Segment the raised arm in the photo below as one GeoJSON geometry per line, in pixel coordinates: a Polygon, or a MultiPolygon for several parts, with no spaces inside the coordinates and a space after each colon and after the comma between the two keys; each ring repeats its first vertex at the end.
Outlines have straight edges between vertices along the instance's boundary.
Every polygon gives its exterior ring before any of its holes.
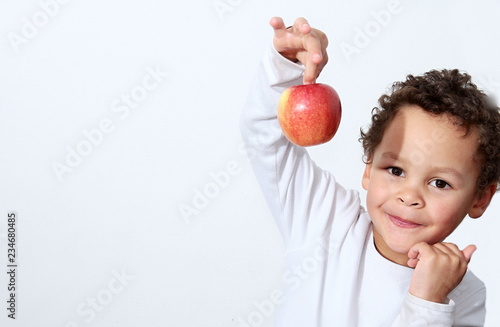
{"type": "Polygon", "coordinates": [[[340,207],[332,204],[340,197],[347,202],[345,191],[337,186],[331,175],[316,166],[304,148],[293,145],[283,135],[277,120],[277,106],[280,95],[288,87],[302,82],[313,83],[326,63],[327,59],[326,51],[327,41],[325,34],[310,27],[306,20],[302,18],[297,19],[292,27],[286,28],[281,18],[272,18],[270,24],[274,30],[273,47],[269,47],[259,67],[242,115],[241,128],[245,145],[257,179],[287,246],[299,246],[316,231],[328,231],[329,219],[335,216],[340,207]]]}

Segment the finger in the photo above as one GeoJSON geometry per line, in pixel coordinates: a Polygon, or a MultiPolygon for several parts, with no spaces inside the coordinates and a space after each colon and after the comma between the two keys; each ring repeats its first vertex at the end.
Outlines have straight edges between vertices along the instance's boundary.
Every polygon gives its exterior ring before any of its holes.
{"type": "Polygon", "coordinates": [[[414,246],[409,250],[409,251],[407,255],[409,258],[410,259],[417,259],[419,255],[420,254],[419,249],[414,246]]]}
{"type": "Polygon", "coordinates": [[[311,32],[311,28],[307,22],[304,18],[300,18],[295,21],[293,26],[288,27],[290,28],[285,27],[285,23],[281,17],[274,17],[270,19],[269,23],[273,29],[274,33],[274,43],[275,47],[279,52],[286,51],[290,51],[295,57],[297,53],[293,53],[293,52],[304,48],[304,36],[311,32]]]}
{"type": "Polygon", "coordinates": [[[460,250],[456,244],[452,243],[438,243],[433,245],[434,248],[437,249],[442,252],[448,254],[453,254],[457,256],[465,259],[467,263],[469,263],[471,259],[472,255],[476,250],[478,248],[474,245],[470,245],[463,249],[465,250],[460,250]]]}
{"type": "Polygon", "coordinates": [[[312,32],[304,37],[304,47],[309,55],[308,61],[306,62],[311,68],[309,76],[306,76],[306,78],[317,78],[328,61],[328,55],[326,50],[328,45],[328,39],[326,35],[321,31],[313,28],[312,32]]]}
{"type": "Polygon", "coordinates": [[[419,261],[418,259],[409,259],[407,262],[407,266],[411,268],[415,268],[419,261]]]}
{"type": "Polygon", "coordinates": [[[283,36],[286,32],[286,28],[283,19],[280,17],[274,17],[270,19],[269,23],[271,26],[273,28],[275,37],[279,37],[283,36]]]}
{"type": "Polygon", "coordinates": [[[408,255],[409,259],[407,263],[408,267],[415,268],[419,261],[421,257],[430,252],[434,252],[432,248],[428,243],[424,242],[420,242],[411,247],[407,255],[408,255]]]}
{"type": "Polygon", "coordinates": [[[424,242],[419,242],[411,247],[407,255],[411,259],[418,259],[422,252],[431,247],[426,243],[424,242]]]}
{"type": "Polygon", "coordinates": [[[303,78],[303,84],[312,84],[316,82],[316,79],[319,73],[318,69],[318,65],[317,65],[311,62],[313,61],[308,60],[305,66],[305,68],[303,78]]]}
{"type": "Polygon", "coordinates": [[[460,250],[456,244],[450,243],[439,243],[440,250],[448,255],[454,255],[459,258],[461,258],[467,262],[465,263],[469,263],[473,253],[475,252],[477,248],[473,245],[471,245],[467,246],[464,250],[460,250]]]}
{"type": "Polygon", "coordinates": [[[455,254],[460,256],[462,255],[460,250],[456,244],[452,243],[450,243],[441,242],[433,245],[434,248],[442,252],[442,253],[451,254],[455,254]]]}
{"type": "Polygon", "coordinates": [[[304,84],[313,83],[318,75],[321,69],[320,68],[324,67],[323,60],[324,59],[323,52],[322,43],[315,32],[308,34],[303,37],[303,46],[305,50],[304,55],[306,56],[305,61],[300,61],[305,63],[304,84]]]}
{"type": "Polygon", "coordinates": [[[465,249],[461,251],[463,254],[467,262],[468,263],[469,263],[473,254],[477,249],[478,248],[474,245],[470,245],[465,248],[465,249]]]}
{"type": "Polygon", "coordinates": [[[314,29],[311,28],[307,21],[303,18],[299,18],[293,23],[295,24],[288,29],[283,26],[277,26],[295,37],[289,37],[288,40],[287,47],[294,49],[303,49],[308,51],[313,50],[321,52],[321,45],[319,42],[318,37],[314,29]]]}
{"type": "Polygon", "coordinates": [[[302,17],[299,17],[294,21],[293,28],[294,29],[304,34],[306,34],[310,33],[312,29],[310,25],[306,19],[302,17]]]}

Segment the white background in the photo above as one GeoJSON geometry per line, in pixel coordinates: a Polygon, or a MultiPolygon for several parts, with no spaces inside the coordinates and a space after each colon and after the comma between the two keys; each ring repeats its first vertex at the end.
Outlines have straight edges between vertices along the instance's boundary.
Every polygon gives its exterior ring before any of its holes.
{"type": "MultiPolygon", "coordinates": [[[[257,63],[273,36],[267,20],[274,15],[284,16],[287,25],[300,15],[328,34],[330,61],[319,81],[333,85],[341,96],[344,110],[342,124],[333,142],[309,149],[316,162],[337,174],[338,180],[348,187],[359,189],[362,169],[359,129],[369,123],[371,110],[379,96],[394,81],[435,68],[459,68],[473,74],[476,82],[492,94],[500,92],[500,66],[498,62],[500,31],[498,1],[400,1],[392,4],[397,10],[382,20],[380,12],[391,6],[390,1],[300,1],[236,0],[150,1],[26,1],[0,0],[0,326],[175,326],[198,327],[238,326],[239,319],[265,317],[253,326],[272,326],[272,313],[260,314],[256,305],[270,298],[271,291],[279,289],[283,267],[283,245],[241,148],[238,120],[257,63]],[[17,320],[7,319],[7,212],[18,212],[17,320]],[[79,148],[87,154],[59,179],[52,166],[67,164],[68,153],[79,148]],[[158,83],[144,94],[143,83],[150,69],[162,72],[158,83]],[[84,134],[95,130],[104,119],[109,129],[91,145],[84,134]],[[214,188],[213,176],[231,171],[230,180],[214,188]],[[131,94],[139,101],[124,107],[121,98],[131,94]],[[195,208],[193,201],[198,201],[197,214],[182,214],[180,208],[195,208]],[[341,48],[358,44],[356,52],[347,55],[341,48]],[[212,196],[203,203],[198,192],[206,191],[212,196]],[[40,3],[53,3],[46,12],[40,3]],[[362,41],[360,33],[372,34],[362,41]]],[[[500,283],[497,279],[500,220],[500,198],[496,197],[487,213],[477,220],[466,219],[451,239],[462,247],[474,242],[478,248],[469,267],[488,285],[487,326],[500,326],[500,283]]]]}

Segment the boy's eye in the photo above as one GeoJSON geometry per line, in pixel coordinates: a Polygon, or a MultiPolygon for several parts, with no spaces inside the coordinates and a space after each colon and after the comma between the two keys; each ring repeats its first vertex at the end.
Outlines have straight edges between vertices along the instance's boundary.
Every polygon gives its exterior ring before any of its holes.
{"type": "Polygon", "coordinates": [[[388,170],[390,174],[397,176],[404,176],[404,173],[402,169],[398,167],[389,167],[388,170]]]}
{"type": "Polygon", "coordinates": [[[431,181],[431,185],[432,185],[437,188],[442,189],[449,188],[451,187],[446,181],[438,179],[431,181]]]}

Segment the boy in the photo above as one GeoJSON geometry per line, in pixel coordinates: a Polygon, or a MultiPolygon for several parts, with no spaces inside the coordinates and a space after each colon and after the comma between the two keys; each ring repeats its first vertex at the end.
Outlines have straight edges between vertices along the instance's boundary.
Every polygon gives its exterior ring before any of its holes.
{"type": "Polygon", "coordinates": [[[366,166],[361,184],[367,191],[367,211],[361,206],[358,194],[339,185],[331,174],[318,168],[309,157],[305,149],[291,144],[282,134],[276,119],[278,97],[286,87],[303,82],[313,83],[327,61],[326,48],[328,41],[324,33],[310,27],[304,18],[297,19],[292,27],[286,28],[281,18],[272,18],[270,23],[274,30],[273,46],[263,62],[242,116],[242,134],[257,178],[285,242],[287,271],[284,277],[283,301],[276,315],[277,326],[480,326],[484,324],[485,285],[466,268],[475,249],[472,245],[461,250],[454,244],[442,242],[460,223],[466,215],[476,219],[483,214],[496,191],[500,172],[500,115],[498,109],[469,80],[469,76],[455,71],[433,71],[419,77],[409,76],[405,82],[394,85],[392,94],[380,97],[381,108],[375,112],[370,129],[361,136],[365,152],[366,166]]]}

